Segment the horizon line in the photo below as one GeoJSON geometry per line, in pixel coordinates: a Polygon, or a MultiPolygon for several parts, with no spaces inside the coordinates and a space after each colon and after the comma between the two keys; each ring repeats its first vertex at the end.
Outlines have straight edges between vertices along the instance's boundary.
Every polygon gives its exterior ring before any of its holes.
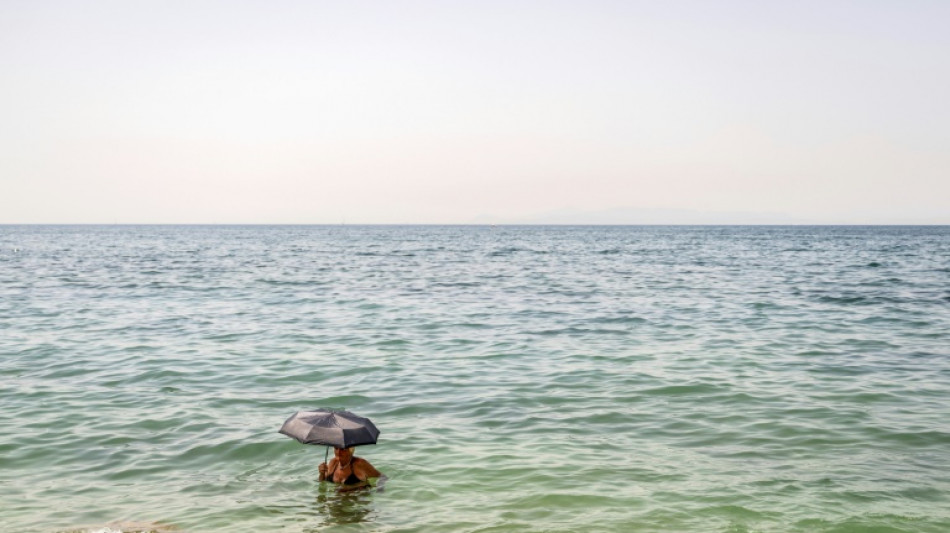
{"type": "Polygon", "coordinates": [[[751,224],[733,223],[398,223],[272,223],[250,222],[242,223],[226,222],[222,223],[216,222],[211,223],[201,222],[123,223],[82,223],[62,222],[14,223],[0,223],[0,227],[9,226],[320,226],[325,227],[348,226],[366,227],[391,226],[460,226],[483,227],[617,227],[667,227],[671,226],[688,227],[869,227],[873,226],[886,227],[902,226],[911,227],[950,226],[950,222],[946,223],[755,223],[751,224]]]}

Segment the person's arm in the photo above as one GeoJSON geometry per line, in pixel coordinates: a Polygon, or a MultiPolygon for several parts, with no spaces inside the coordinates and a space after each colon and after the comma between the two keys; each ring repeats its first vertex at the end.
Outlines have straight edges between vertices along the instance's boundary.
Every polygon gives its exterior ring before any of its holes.
{"type": "Polygon", "coordinates": [[[329,466],[325,463],[321,463],[318,467],[319,474],[318,481],[324,481],[331,478],[332,473],[336,468],[338,459],[334,458],[330,460],[329,466]]]}
{"type": "Polygon", "coordinates": [[[358,460],[354,462],[353,469],[356,477],[364,481],[370,478],[376,478],[382,476],[383,474],[373,467],[366,459],[358,458],[358,460]]]}

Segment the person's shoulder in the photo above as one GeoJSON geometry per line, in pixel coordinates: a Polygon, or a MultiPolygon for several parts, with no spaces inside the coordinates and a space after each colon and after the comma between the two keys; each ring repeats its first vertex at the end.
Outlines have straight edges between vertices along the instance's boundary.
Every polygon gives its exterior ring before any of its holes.
{"type": "Polygon", "coordinates": [[[353,458],[353,463],[354,471],[358,469],[361,473],[365,473],[369,477],[375,477],[380,475],[379,471],[375,469],[371,463],[367,460],[360,458],[353,458]]]}

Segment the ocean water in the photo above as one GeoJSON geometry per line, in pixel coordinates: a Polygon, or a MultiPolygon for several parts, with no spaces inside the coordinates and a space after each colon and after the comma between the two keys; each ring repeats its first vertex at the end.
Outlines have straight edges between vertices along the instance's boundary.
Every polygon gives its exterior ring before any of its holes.
{"type": "Polygon", "coordinates": [[[950,532],[950,227],[698,227],[0,226],[0,532],[131,530],[133,522],[189,532],[871,532],[950,532]],[[373,419],[382,432],[378,444],[356,450],[389,477],[382,487],[343,494],[315,480],[325,448],[301,445],[276,432],[296,409],[342,407],[373,419]]]}

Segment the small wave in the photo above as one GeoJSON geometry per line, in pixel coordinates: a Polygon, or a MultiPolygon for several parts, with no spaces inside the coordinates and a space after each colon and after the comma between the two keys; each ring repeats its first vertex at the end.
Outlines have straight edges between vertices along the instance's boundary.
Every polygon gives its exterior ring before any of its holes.
{"type": "Polygon", "coordinates": [[[642,394],[656,396],[681,396],[686,395],[709,394],[722,392],[725,390],[719,386],[708,384],[691,384],[687,385],[673,385],[662,387],[648,389],[641,391],[642,394]]]}
{"type": "Polygon", "coordinates": [[[454,288],[458,287],[463,288],[470,288],[479,287],[485,285],[481,282],[468,282],[460,281],[458,282],[436,282],[430,283],[430,287],[435,287],[454,288]]]}
{"type": "Polygon", "coordinates": [[[615,324],[642,324],[648,322],[648,320],[644,318],[636,316],[628,315],[623,316],[609,317],[596,319],[596,322],[600,323],[615,324]]]}
{"type": "Polygon", "coordinates": [[[404,339],[388,339],[380,341],[374,343],[375,346],[405,346],[411,344],[411,341],[404,339]]]}
{"type": "Polygon", "coordinates": [[[518,499],[514,504],[526,509],[547,509],[563,507],[575,508],[587,505],[599,507],[605,505],[605,500],[611,499],[610,495],[600,494],[578,493],[546,493],[532,495],[518,499]]]}
{"type": "Polygon", "coordinates": [[[567,327],[565,328],[553,329],[530,332],[527,334],[542,336],[554,336],[563,335],[572,336],[595,335],[629,335],[630,331],[626,330],[602,328],[591,328],[567,327]]]}
{"type": "MultiPolygon", "coordinates": [[[[485,323],[475,322],[461,322],[452,324],[453,327],[456,327],[468,329],[492,329],[494,326],[485,323]]],[[[459,339],[452,339],[455,340],[461,340],[459,339]]]]}
{"type": "Polygon", "coordinates": [[[270,457],[274,457],[285,445],[289,440],[276,439],[262,442],[249,442],[245,439],[234,439],[212,444],[203,444],[192,446],[177,456],[176,460],[188,463],[205,463],[209,458],[215,461],[227,460],[232,461],[243,461],[255,459],[265,460],[270,457]]]}
{"type": "Polygon", "coordinates": [[[739,505],[720,505],[703,508],[696,511],[698,515],[712,515],[740,521],[753,520],[761,520],[779,516],[779,513],[758,511],[739,505]]]}
{"type": "Polygon", "coordinates": [[[891,304],[898,304],[923,301],[919,298],[910,298],[880,295],[843,295],[823,295],[815,297],[816,300],[823,303],[827,303],[839,305],[872,306],[891,304]]]}
{"type": "Polygon", "coordinates": [[[255,280],[263,284],[273,286],[304,287],[312,287],[326,285],[330,284],[330,281],[308,280],[297,280],[275,279],[262,279],[255,280]]]}
{"type": "Polygon", "coordinates": [[[491,257],[497,257],[506,256],[522,252],[531,252],[532,250],[526,248],[518,247],[504,247],[490,252],[487,254],[491,257]]]}
{"type": "MultiPolygon", "coordinates": [[[[871,513],[839,520],[834,520],[818,518],[800,520],[795,523],[796,531],[806,531],[820,533],[919,533],[925,531],[946,531],[950,521],[944,520],[934,520],[909,516],[892,514],[871,513]]],[[[831,497],[838,493],[831,493],[831,497]]]]}
{"type": "Polygon", "coordinates": [[[161,522],[141,521],[119,521],[101,525],[77,527],[70,527],[65,529],[57,530],[57,533],[180,533],[181,531],[176,525],[161,522]]]}

